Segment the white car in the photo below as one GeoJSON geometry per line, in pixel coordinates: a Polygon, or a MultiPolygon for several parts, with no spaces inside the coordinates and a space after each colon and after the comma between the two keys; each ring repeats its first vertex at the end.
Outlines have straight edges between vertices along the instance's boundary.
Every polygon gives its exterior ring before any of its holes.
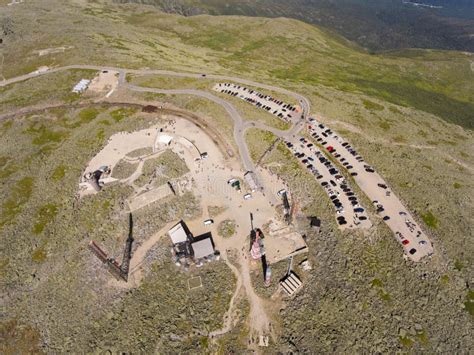
{"type": "Polygon", "coordinates": [[[253,198],[251,197],[253,196],[249,193],[246,194],[242,197],[246,200],[253,198]]]}
{"type": "Polygon", "coordinates": [[[213,224],[215,222],[211,219],[208,219],[204,221],[204,224],[205,226],[213,224]]]}

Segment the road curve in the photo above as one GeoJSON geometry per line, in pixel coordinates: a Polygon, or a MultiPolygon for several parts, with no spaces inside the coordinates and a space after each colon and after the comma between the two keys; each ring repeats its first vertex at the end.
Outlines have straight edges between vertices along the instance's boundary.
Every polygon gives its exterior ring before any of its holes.
{"type": "Polygon", "coordinates": [[[298,100],[303,110],[303,115],[306,119],[310,112],[310,103],[308,99],[302,95],[286,89],[275,86],[264,84],[241,78],[223,75],[211,74],[187,73],[177,72],[166,70],[138,69],[129,69],[109,66],[89,65],[68,65],[70,66],[65,66],[53,68],[43,71],[37,71],[1,81],[0,82],[0,87],[32,78],[51,73],[74,69],[97,70],[108,70],[120,72],[120,83],[125,83],[126,75],[127,73],[139,75],[160,75],[193,78],[204,79],[223,80],[232,81],[246,85],[254,86],[284,94],[291,96],[298,100]]]}
{"type": "Polygon", "coordinates": [[[245,132],[249,127],[254,127],[269,131],[280,137],[287,137],[294,136],[304,127],[304,123],[310,112],[310,101],[305,97],[292,91],[274,86],[258,83],[250,80],[229,76],[212,74],[182,73],[165,70],[129,69],[108,66],[88,65],[70,65],[50,69],[42,71],[38,71],[1,81],[0,86],[1,87],[47,74],[69,70],[78,69],[103,71],[101,70],[117,71],[119,74],[119,86],[138,92],[146,92],[171,95],[174,94],[199,96],[214,102],[222,106],[230,116],[234,123],[234,130],[233,134],[245,170],[255,172],[263,193],[270,199],[271,203],[276,204],[277,200],[265,186],[261,184],[262,180],[259,177],[254,164],[249,153],[248,147],[245,141],[245,132]],[[203,79],[208,79],[230,81],[274,91],[294,97],[301,105],[303,112],[303,119],[294,123],[290,130],[284,131],[269,127],[259,122],[250,121],[245,122],[233,105],[223,99],[205,91],[190,89],[176,89],[166,90],[154,88],[150,88],[133,85],[127,82],[126,77],[127,74],[146,75],[159,75],[203,79]]]}

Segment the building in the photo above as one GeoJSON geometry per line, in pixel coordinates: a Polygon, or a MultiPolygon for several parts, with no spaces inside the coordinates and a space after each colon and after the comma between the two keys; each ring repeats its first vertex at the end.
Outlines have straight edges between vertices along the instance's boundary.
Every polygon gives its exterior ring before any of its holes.
{"type": "Polygon", "coordinates": [[[244,174],[244,178],[253,193],[259,189],[257,181],[255,172],[249,171],[244,174]]]}
{"type": "Polygon", "coordinates": [[[91,80],[86,79],[82,79],[75,85],[72,91],[74,93],[81,93],[85,91],[88,87],[91,82],[91,80]]]}
{"type": "Polygon", "coordinates": [[[188,233],[187,228],[184,224],[185,223],[181,221],[173,227],[168,231],[168,234],[174,246],[175,245],[187,242],[188,240],[188,235],[190,235],[190,233],[188,233]]]}
{"type": "Polygon", "coordinates": [[[184,266],[186,271],[190,264],[194,263],[198,266],[201,266],[203,261],[209,261],[214,260],[219,253],[215,251],[214,244],[212,238],[212,234],[209,232],[199,236],[194,237],[184,222],[180,221],[167,232],[173,244],[172,252],[176,264],[184,266]]]}
{"type": "Polygon", "coordinates": [[[213,259],[215,251],[212,240],[211,233],[204,234],[206,235],[197,237],[195,241],[191,243],[191,247],[193,252],[193,256],[195,261],[199,261],[201,259],[212,257],[213,259]]]}

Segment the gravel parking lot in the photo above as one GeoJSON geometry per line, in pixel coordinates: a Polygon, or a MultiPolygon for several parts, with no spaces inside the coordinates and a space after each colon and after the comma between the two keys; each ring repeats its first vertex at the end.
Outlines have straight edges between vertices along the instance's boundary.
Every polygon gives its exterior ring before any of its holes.
{"type": "Polygon", "coordinates": [[[357,197],[350,187],[348,181],[340,174],[338,169],[324,155],[315,145],[303,137],[299,137],[291,141],[286,141],[287,147],[291,150],[293,154],[317,180],[327,193],[333,204],[336,211],[336,219],[338,224],[341,229],[350,228],[352,229],[359,228],[369,229],[372,225],[367,215],[365,208],[361,206],[357,197]]]}
{"type": "Polygon", "coordinates": [[[414,261],[418,261],[425,256],[430,256],[433,252],[433,246],[427,235],[423,231],[402,203],[374,168],[367,164],[354,148],[331,130],[313,118],[310,118],[308,128],[311,135],[316,141],[320,145],[324,146],[353,177],[355,181],[374,204],[378,214],[394,233],[398,242],[402,245],[404,251],[409,258],[414,261]]]}
{"type": "Polygon", "coordinates": [[[246,100],[245,101],[252,104],[257,107],[265,110],[283,120],[287,123],[296,119],[298,120],[303,118],[303,113],[300,107],[289,104],[270,96],[242,86],[229,83],[219,83],[214,86],[213,90],[246,100]]]}

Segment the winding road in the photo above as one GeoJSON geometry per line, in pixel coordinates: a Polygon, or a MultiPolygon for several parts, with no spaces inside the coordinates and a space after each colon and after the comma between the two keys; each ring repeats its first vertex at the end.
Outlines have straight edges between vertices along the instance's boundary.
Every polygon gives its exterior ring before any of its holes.
{"type": "Polygon", "coordinates": [[[292,91],[278,87],[259,83],[249,80],[230,76],[210,74],[182,73],[165,70],[129,69],[114,67],[90,65],[72,65],[68,66],[58,67],[46,70],[38,71],[1,81],[0,87],[48,74],[70,70],[80,70],[115,71],[119,73],[119,81],[118,86],[132,91],[171,95],[175,94],[180,95],[191,95],[201,97],[211,101],[223,107],[234,122],[234,128],[233,135],[245,170],[252,171],[256,174],[258,182],[264,194],[269,197],[273,204],[278,203],[276,199],[262,183],[262,179],[258,175],[255,165],[251,159],[248,147],[245,141],[245,131],[253,127],[268,131],[279,137],[284,138],[294,136],[304,127],[304,123],[310,112],[310,101],[305,97],[292,91]],[[269,127],[259,122],[248,121],[244,121],[235,107],[230,103],[225,100],[206,91],[191,89],[171,89],[169,90],[137,86],[127,82],[126,78],[127,74],[144,75],[155,75],[174,76],[176,77],[214,80],[233,81],[242,84],[262,88],[294,97],[300,103],[302,110],[302,119],[292,122],[293,124],[289,130],[284,131],[269,127]]]}

